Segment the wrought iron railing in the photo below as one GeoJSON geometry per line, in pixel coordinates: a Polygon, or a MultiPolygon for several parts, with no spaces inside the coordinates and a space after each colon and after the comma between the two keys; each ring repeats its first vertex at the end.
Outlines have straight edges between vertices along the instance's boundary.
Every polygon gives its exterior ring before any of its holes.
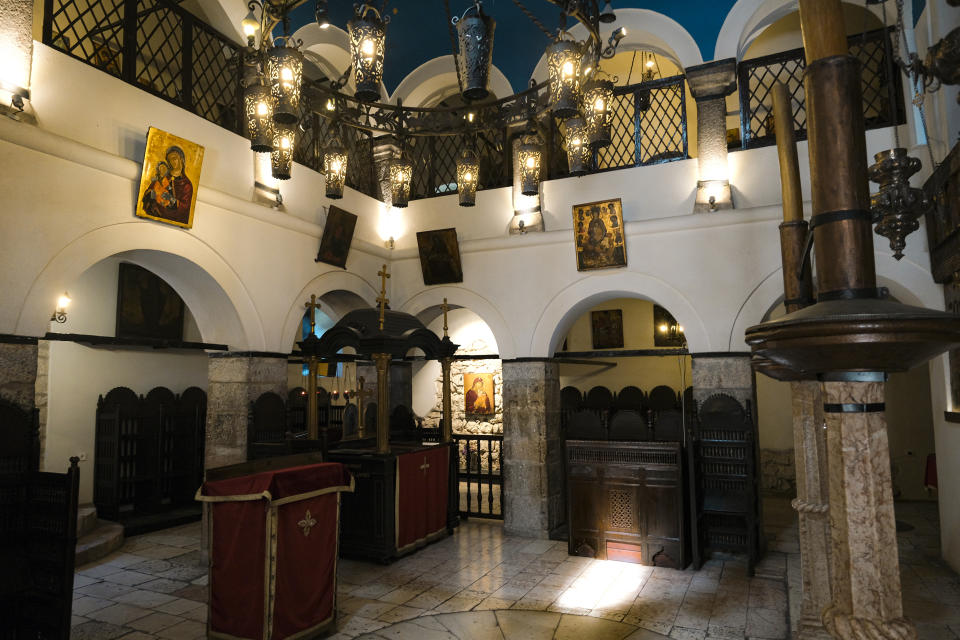
{"type": "Polygon", "coordinates": [[[45,0],[42,33],[44,43],[196,114],[234,132],[239,132],[242,94],[240,85],[242,48],[183,9],[165,0],[45,0]]]}
{"type": "Polygon", "coordinates": [[[503,435],[454,434],[453,438],[459,451],[458,482],[460,494],[460,516],[465,517],[475,517],[495,519],[503,519],[503,509],[504,489],[502,475],[502,453],[503,435]]]}
{"type": "MultiPolygon", "coordinates": [[[[785,83],[792,98],[794,125],[797,139],[806,139],[806,116],[803,77],[805,66],[804,48],[792,50],[741,62],[738,68],[742,148],[747,149],[775,144],[772,117],[772,99],[770,93],[775,81],[785,83]]],[[[890,49],[889,37],[897,37],[892,27],[888,30],[881,29],[848,38],[849,52],[858,58],[863,66],[861,83],[865,123],[867,130],[905,123],[905,116],[900,73],[897,67],[889,63],[890,49]]]]}

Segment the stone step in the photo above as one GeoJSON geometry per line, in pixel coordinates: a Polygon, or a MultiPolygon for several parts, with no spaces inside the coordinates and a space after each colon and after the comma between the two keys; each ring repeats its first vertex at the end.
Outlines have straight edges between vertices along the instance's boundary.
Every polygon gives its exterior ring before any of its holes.
{"type": "Polygon", "coordinates": [[[80,505],[78,509],[77,537],[78,539],[92,532],[96,527],[98,522],[96,508],[92,503],[80,505]]]}
{"type": "Polygon", "coordinates": [[[98,519],[96,528],[91,532],[78,539],[76,547],[75,566],[84,565],[104,557],[121,547],[124,542],[124,528],[121,524],[98,519]]]}

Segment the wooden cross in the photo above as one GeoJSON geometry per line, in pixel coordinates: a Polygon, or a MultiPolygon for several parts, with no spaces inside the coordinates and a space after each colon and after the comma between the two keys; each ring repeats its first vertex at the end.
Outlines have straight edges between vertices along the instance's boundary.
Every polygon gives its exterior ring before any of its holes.
{"type": "Polygon", "coordinates": [[[316,302],[316,296],[312,294],[309,302],[305,303],[305,308],[308,310],[310,319],[310,334],[314,334],[316,325],[315,315],[315,311],[319,309],[322,306],[316,302]]]}
{"type": "Polygon", "coordinates": [[[444,298],[442,306],[443,316],[443,325],[444,337],[448,337],[448,327],[447,316],[449,308],[447,302],[447,298],[444,298]]]}
{"type": "Polygon", "coordinates": [[[430,465],[427,461],[427,459],[425,455],[423,464],[419,467],[424,473],[424,476],[426,476],[427,470],[430,466],[430,465]]]}
{"type": "Polygon", "coordinates": [[[386,297],[386,280],[391,277],[389,273],[387,273],[387,265],[384,264],[377,275],[381,277],[381,288],[380,295],[377,299],[379,306],[379,329],[382,331],[384,327],[385,311],[386,305],[390,302],[386,297]]]}

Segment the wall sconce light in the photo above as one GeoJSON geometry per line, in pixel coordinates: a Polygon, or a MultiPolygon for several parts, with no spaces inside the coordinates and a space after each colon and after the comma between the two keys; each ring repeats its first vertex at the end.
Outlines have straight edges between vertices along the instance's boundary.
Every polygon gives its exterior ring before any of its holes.
{"type": "Polygon", "coordinates": [[[694,213],[703,213],[726,209],[733,209],[732,191],[728,180],[700,180],[697,184],[694,213]]]}
{"type": "Polygon", "coordinates": [[[67,316],[67,309],[72,300],[66,292],[58,298],[57,305],[55,311],[51,317],[51,320],[61,324],[66,322],[67,316]]]}
{"type": "Polygon", "coordinates": [[[667,324],[663,323],[658,327],[658,331],[664,336],[673,339],[679,338],[684,332],[683,326],[676,323],[667,324]]]}
{"type": "Polygon", "coordinates": [[[25,107],[24,100],[30,100],[30,94],[29,90],[14,84],[1,80],[0,81],[0,91],[6,92],[10,94],[10,104],[19,111],[23,112],[25,107]]]}

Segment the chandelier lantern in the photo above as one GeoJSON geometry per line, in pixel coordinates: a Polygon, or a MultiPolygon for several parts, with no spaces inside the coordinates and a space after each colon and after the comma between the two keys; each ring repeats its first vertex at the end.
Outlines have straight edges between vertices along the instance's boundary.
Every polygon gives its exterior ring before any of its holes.
{"type": "Polygon", "coordinates": [[[374,101],[380,98],[384,65],[385,29],[390,17],[382,17],[374,7],[364,3],[356,6],[354,17],[347,23],[356,88],[355,98],[362,101],[374,101]]]}
{"type": "Polygon", "coordinates": [[[565,121],[565,141],[568,160],[569,174],[578,176],[586,173],[589,167],[591,155],[591,148],[589,144],[587,125],[581,117],[577,116],[565,121]]]}
{"type": "Polygon", "coordinates": [[[593,148],[601,148],[607,146],[611,143],[611,130],[613,111],[613,92],[614,82],[609,79],[601,78],[596,75],[586,83],[583,90],[581,111],[587,128],[588,143],[593,148]]]}
{"type": "Polygon", "coordinates": [[[273,149],[271,153],[271,165],[273,178],[280,180],[290,180],[295,140],[295,127],[284,125],[274,125],[274,132],[273,149]]]}
{"type": "Polygon", "coordinates": [[[549,98],[553,115],[561,119],[573,117],[578,114],[578,104],[580,89],[582,50],[580,43],[570,40],[563,40],[564,31],[560,38],[547,47],[546,52],[549,77],[549,98]]]}
{"type": "Polygon", "coordinates": [[[542,140],[534,130],[522,139],[518,148],[516,161],[519,168],[519,175],[521,194],[527,196],[535,196],[539,194],[539,187],[543,150],[542,140]]]}
{"type": "Polygon", "coordinates": [[[274,101],[273,118],[275,123],[289,125],[296,124],[299,119],[299,105],[301,93],[303,62],[303,55],[296,47],[292,39],[279,36],[267,54],[267,72],[272,96],[274,101]]]}
{"type": "Polygon", "coordinates": [[[401,152],[401,156],[393,161],[390,168],[391,202],[393,207],[402,208],[407,207],[410,195],[413,169],[411,164],[401,152]]]}
{"type": "Polygon", "coordinates": [[[244,98],[247,136],[250,140],[252,150],[258,153],[270,152],[273,148],[274,127],[273,118],[273,100],[270,88],[258,81],[246,88],[244,98]]]}
{"type": "Polygon", "coordinates": [[[343,197],[343,193],[348,163],[348,152],[337,140],[326,149],[324,157],[325,194],[327,198],[334,199],[339,199],[343,197]]]}
{"type": "Polygon", "coordinates": [[[475,199],[478,183],[479,165],[476,154],[471,148],[464,148],[461,152],[457,160],[456,170],[457,178],[457,185],[459,196],[459,205],[467,207],[475,205],[475,199]]]}
{"type": "Polygon", "coordinates": [[[462,95],[467,101],[483,100],[490,94],[487,88],[492,57],[493,40],[496,23],[493,18],[483,13],[482,2],[476,1],[458,20],[455,16],[451,22],[456,25],[457,37],[459,46],[458,69],[462,84],[462,95]]]}

